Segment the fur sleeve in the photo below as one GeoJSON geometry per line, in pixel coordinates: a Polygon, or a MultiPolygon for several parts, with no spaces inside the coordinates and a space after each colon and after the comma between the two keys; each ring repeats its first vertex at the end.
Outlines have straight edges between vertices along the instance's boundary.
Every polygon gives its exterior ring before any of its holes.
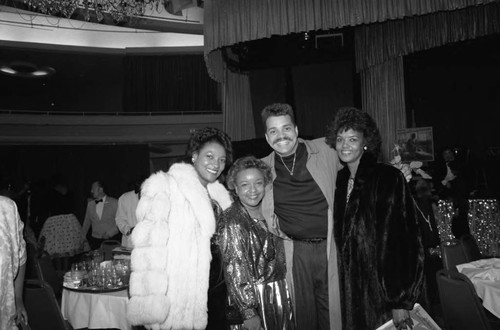
{"type": "Polygon", "coordinates": [[[410,310],[417,299],[423,282],[423,251],[420,233],[413,200],[409,187],[403,175],[395,169],[385,167],[379,179],[383,183],[378,190],[377,215],[377,233],[377,241],[380,246],[377,250],[379,261],[379,275],[387,306],[392,309],[404,308],[410,310]]]}

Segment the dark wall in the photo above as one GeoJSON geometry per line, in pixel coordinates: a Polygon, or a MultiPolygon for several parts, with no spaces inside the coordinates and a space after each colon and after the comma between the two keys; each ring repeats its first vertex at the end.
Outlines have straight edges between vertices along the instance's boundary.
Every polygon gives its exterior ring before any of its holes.
{"type": "Polygon", "coordinates": [[[33,63],[40,67],[45,66],[50,66],[57,70],[55,74],[47,78],[22,78],[0,74],[0,109],[57,111],[82,112],[86,111],[101,112],[122,112],[123,68],[123,56],[115,54],[86,54],[23,50],[7,48],[0,48],[0,62],[7,63],[22,61],[33,63]]]}
{"type": "MultiPolygon", "coordinates": [[[[140,176],[149,175],[148,145],[107,145],[103,146],[0,146],[0,180],[10,183],[13,191],[18,191],[25,183],[30,182],[32,194],[32,219],[38,215],[45,214],[47,191],[55,178],[67,186],[72,195],[74,211],[80,221],[83,222],[87,200],[90,196],[90,189],[92,182],[99,179],[105,181],[108,187],[107,195],[117,198],[123,193],[131,189],[131,182],[140,176]]],[[[19,201],[21,205],[25,205],[25,196],[19,201]]]]}
{"type": "Polygon", "coordinates": [[[0,109],[32,111],[95,112],[203,112],[221,112],[221,106],[217,83],[209,77],[202,54],[163,54],[145,55],[114,53],[85,53],[39,50],[34,50],[0,47],[0,65],[21,62],[30,63],[40,67],[48,66],[55,68],[55,74],[45,78],[23,77],[7,75],[0,72],[0,109]]]}
{"type": "Polygon", "coordinates": [[[468,172],[472,186],[481,186],[480,189],[489,189],[488,194],[499,195],[500,178],[497,173],[500,164],[497,150],[500,146],[500,138],[498,134],[498,124],[500,120],[500,36],[491,36],[438,48],[407,57],[405,61],[407,98],[408,123],[409,127],[433,126],[435,158],[440,159],[440,153],[444,146],[457,147],[470,164],[468,172]]]}
{"type": "Polygon", "coordinates": [[[296,120],[299,130],[299,134],[303,137],[319,137],[324,136],[326,129],[326,124],[339,107],[355,105],[361,103],[355,100],[359,93],[355,91],[358,87],[354,68],[354,62],[346,59],[341,61],[302,65],[297,65],[287,68],[280,68],[250,71],[250,85],[257,137],[263,137],[265,129],[261,122],[260,115],[261,110],[270,103],[283,102],[291,104],[294,108],[296,120]]]}

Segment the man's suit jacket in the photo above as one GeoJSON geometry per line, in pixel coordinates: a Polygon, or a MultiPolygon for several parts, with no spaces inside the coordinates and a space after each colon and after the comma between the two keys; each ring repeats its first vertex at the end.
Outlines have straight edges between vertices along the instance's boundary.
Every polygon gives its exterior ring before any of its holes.
{"type": "Polygon", "coordinates": [[[116,199],[106,195],[103,208],[102,216],[100,220],[96,211],[96,204],[94,200],[88,202],[84,221],[83,226],[83,234],[86,235],[88,231],[90,226],[92,227],[92,237],[102,239],[106,239],[111,237],[118,233],[118,229],[116,225],[115,219],[118,203],[116,199]]]}

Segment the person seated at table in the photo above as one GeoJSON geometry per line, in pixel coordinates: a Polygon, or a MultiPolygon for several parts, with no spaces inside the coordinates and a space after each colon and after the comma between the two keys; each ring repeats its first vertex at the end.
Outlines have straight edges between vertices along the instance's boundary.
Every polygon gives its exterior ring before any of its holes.
{"type": "Polygon", "coordinates": [[[61,182],[55,182],[48,194],[48,211],[49,215],[47,219],[44,223],[38,239],[39,245],[53,260],[57,270],[69,270],[69,258],[84,251],[90,250],[87,240],[81,241],[82,231],[82,226],[76,217],[73,212],[73,201],[70,193],[66,185],[61,182]]]}
{"type": "Polygon", "coordinates": [[[83,242],[87,235],[89,228],[92,227],[92,232],[89,238],[89,242],[91,249],[98,249],[103,241],[111,239],[121,241],[120,233],[116,225],[115,218],[117,210],[118,202],[114,197],[107,196],[104,181],[97,180],[92,183],[91,190],[92,199],[88,201],[83,226],[81,240],[83,242]]]}
{"type": "Polygon", "coordinates": [[[294,329],[294,324],[290,297],[285,279],[286,271],[284,247],[282,239],[270,233],[263,215],[261,202],[265,192],[265,188],[272,180],[271,168],[265,163],[252,156],[248,156],[237,160],[229,171],[227,178],[227,185],[235,196],[235,201],[232,206],[223,213],[222,228],[220,232],[218,241],[223,258],[223,267],[230,300],[237,308],[241,314],[243,324],[232,329],[264,330],[279,329],[294,329]]]}
{"type": "Polygon", "coordinates": [[[23,300],[23,287],[26,265],[26,246],[23,237],[23,224],[20,219],[16,204],[10,199],[0,195],[0,329],[5,330],[18,330],[18,324],[28,324],[28,317],[23,300]]]}

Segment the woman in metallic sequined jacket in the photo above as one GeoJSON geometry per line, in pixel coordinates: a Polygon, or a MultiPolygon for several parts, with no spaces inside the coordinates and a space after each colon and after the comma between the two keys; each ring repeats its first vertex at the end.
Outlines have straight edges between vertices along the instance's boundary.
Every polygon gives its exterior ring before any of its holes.
{"type": "Polygon", "coordinates": [[[262,212],[261,203],[265,193],[265,186],[271,182],[271,168],[262,161],[250,156],[238,159],[228,173],[227,182],[228,187],[235,195],[235,201],[232,206],[223,213],[222,226],[218,239],[223,258],[223,265],[226,283],[231,302],[239,309],[243,319],[243,324],[234,326],[233,329],[261,330],[294,329],[291,301],[285,278],[286,270],[283,240],[269,232],[262,212]]]}

